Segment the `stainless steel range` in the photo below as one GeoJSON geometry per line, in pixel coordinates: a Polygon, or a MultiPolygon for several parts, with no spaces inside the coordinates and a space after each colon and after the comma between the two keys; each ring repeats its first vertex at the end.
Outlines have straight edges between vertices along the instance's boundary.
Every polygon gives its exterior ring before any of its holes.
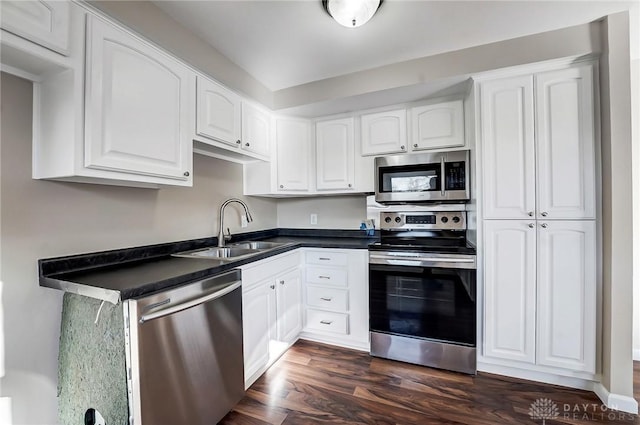
{"type": "Polygon", "coordinates": [[[371,355],[396,360],[472,374],[476,374],[476,251],[466,240],[466,211],[405,211],[399,210],[380,212],[381,241],[369,247],[370,317],[371,355]]]}

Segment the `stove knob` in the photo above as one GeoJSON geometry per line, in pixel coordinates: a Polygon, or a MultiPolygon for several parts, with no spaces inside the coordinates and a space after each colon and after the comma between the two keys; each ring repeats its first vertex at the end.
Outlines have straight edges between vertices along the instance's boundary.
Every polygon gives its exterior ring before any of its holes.
{"type": "Polygon", "coordinates": [[[390,217],[386,217],[385,220],[386,223],[390,223],[392,221],[390,217]]]}
{"type": "Polygon", "coordinates": [[[396,217],[395,220],[396,223],[401,223],[402,219],[400,217],[396,217]]]}
{"type": "Polygon", "coordinates": [[[455,223],[459,223],[460,221],[460,217],[456,216],[455,215],[452,219],[453,222],[455,223]]]}
{"type": "Polygon", "coordinates": [[[446,217],[442,217],[441,220],[442,223],[446,223],[450,220],[447,219],[449,218],[445,216],[446,217]]]}

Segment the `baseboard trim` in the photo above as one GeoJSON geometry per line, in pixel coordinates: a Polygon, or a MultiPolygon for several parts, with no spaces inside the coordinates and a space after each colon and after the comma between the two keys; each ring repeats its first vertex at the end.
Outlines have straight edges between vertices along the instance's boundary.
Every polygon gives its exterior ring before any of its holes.
{"type": "Polygon", "coordinates": [[[0,423],[3,424],[10,425],[13,423],[12,420],[11,397],[0,397],[0,423]]]}
{"type": "Polygon", "coordinates": [[[359,351],[370,352],[370,345],[369,343],[346,341],[336,339],[329,336],[325,337],[321,335],[310,334],[304,332],[300,334],[299,339],[331,345],[344,348],[353,349],[359,351]]]}
{"type": "Polygon", "coordinates": [[[633,360],[636,361],[640,361],[640,348],[633,350],[633,360]]]}
{"type": "Polygon", "coordinates": [[[583,378],[562,376],[539,371],[527,370],[505,366],[496,365],[489,363],[478,362],[477,367],[478,372],[482,372],[505,376],[548,384],[556,385],[588,391],[593,391],[593,387],[595,381],[583,378]]]}
{"type": "Polygon", "coordinates": [[[615,394],[610,393],[608,389],[601,383],[595,383],[593,390],[603,403],[610,409],[633,414],[638,414],[638,402],[632,397],[615,394]]]}

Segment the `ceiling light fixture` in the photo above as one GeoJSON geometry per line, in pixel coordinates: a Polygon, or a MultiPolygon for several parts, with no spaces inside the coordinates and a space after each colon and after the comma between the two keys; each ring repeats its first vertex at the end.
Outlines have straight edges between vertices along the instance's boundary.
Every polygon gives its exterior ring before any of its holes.
{"type": "Polygon", "coordinates": [[[383,0],[322,0],[323,6],[325,10],[335,21],[344,26],[350,28],[354,28],[363,25],[372,18],[380,6],[383,0]]]}

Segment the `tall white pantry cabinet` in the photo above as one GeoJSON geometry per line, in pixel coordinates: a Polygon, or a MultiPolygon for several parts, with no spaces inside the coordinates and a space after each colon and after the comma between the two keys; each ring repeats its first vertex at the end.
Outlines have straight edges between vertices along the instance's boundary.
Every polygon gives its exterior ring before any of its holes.
{"type": "Polygon", "coordinates": [[[597,64],[590,61],[565,66],[561,68],[479,81],[478,91],[481,198],[484,305],[482,324],[483,344],[480,362],[493,367],[509,368],[521,377],[527,377],[526,373],[539,373],[538,377],[561,376],[587,381],[596,379],[598,265],[597,246],[597,144],[595,110],[597,64]]]}

